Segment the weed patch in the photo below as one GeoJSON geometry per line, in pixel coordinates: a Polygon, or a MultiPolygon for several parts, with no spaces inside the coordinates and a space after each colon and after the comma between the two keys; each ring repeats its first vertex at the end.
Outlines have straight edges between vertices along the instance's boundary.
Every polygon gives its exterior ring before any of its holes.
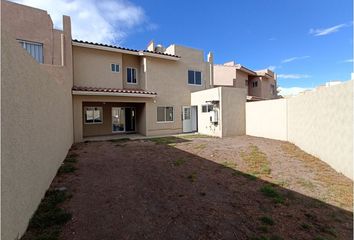
{"type": "Polygon", "coordinates": [[[270,217],[264,216],[260,218],[260,220],[263,224],[272,226],[273,225],[275,224],[273,219],[270,217]]]}
{"type": "Polygon", "coordinates": [[[235,163],[225,161],[225,162],[222,163],[222,166],[225,168],[227,168],[235,170],[237,168],[237,164],[235,163]]]}
{"type": "Polygon", "coordinates": [[[71,173],[77,170],[77,168],[71,163],[66,163],[64,162],[60,167],[58,171],[59,176],[60,174],[71,173]]]}
{"type": "Polygon", "coordinates": [[[199,144],[195,146],[194,149],[198,149],[201,150],[206,148],[206,144],[199,144]]]}
{"type": "Polygon", "coordinates": [[[251,174],[249,174],[239,171],[235,171],[231,174],[234,176],[242,176],[250,180],[256,180],[257,178],[257,177],[251,174]]]}
{"type": "Polygon", "coordinates": [[[45,195],[40,204],[37,210],[29,222],[28,231],[22,239],[50,240],[54,240],[59,239],[60,227],[71,219],[71,214],[67,212],[58,206],[71,196],[65,191],[53,190],[48,190],[45,195]]]}
{"type": "Polygon", "coordinates": [[[187,178],[188,178],[190,182],[195,182],[197,178],[197,177],[196,173],[194,173],[190,174],[187,178]]]}
{"type": "Polygon", "coordinates": [[[178,143],[186,141],[181,138],[171,137],[158,137],[154,138],[151,138],[146,140],[153,142],[157,144],[169,145],[178,143]]]}
{"type": "Polygon", "coordinates": [[[193,134],[189,135],[185,135],[179,136],[184,139],[188,139],[203,138],[212,138],[212,136],[210,136],[202,134],[193,134]]]}
{"type": "Polygon", "coordinates": [[[248,150],[247,152],[241,151],[240,155],[243,160],[247,163],[248,167],[248,172],[256,176],[267,176],[271,174],[271,169],[269,163],[269,162],[265,153],[261,152],[257,146],[251,145],[248,150]]]}
{"type": "Polygon", "coordinates": [[[179,159],[177,159],[173,161],[173,165],[175,166],[179,166],[183,165],[186,161],[185,159],[181,158],[179,159]]]}
{"type": "Polygon", "coordinates": [[[264,195],[268,197],[273,199],[276,203],[284,203],[284,198],[275,190],[273,186],[269,185],[264,185],[266,186],[263,186],[260,190],[264,195]]]}

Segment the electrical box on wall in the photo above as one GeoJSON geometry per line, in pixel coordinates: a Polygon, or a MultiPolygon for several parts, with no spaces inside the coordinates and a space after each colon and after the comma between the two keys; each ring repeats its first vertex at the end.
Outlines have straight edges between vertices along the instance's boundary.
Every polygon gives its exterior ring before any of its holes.
{"type": "Polygon", "coordinates": [[[214,123],[214,124],[218,123],[218,112],[217,110],[214,110],[210,111],[210,122],[214,123]]]}

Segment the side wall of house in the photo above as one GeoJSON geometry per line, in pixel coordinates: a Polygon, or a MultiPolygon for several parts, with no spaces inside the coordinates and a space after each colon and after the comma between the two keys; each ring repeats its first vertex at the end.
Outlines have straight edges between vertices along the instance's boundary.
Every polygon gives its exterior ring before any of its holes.
{"type": "Polygon", "coordinates": [[[245,106],[247,91],[247,89],[226,87],[223,87],[221,96],[222,96],[221,100],[222,116],[222,136],[227,137],[240,135],[244,135],[246,131],[245,120],[245,106]]]}
{"type": "MultiPolygon", "coordinates": [[[[61,163],[64,159],[73,141],[72,100],[71,94],[72,80],[70,68],[38,64],[18,43],[15,37],[5,31],[2,24],[1,45],[1,142],[2,146],[1,157],[1,192],[2,196],[1,203],[1,240],[13,240],[19,238],[26,230],[29,220],[40,202],[56,173],[61,163]]],[[[71,39],[67,38],[65,42],[65,50],[70,53],[65,60],[66,64],[71,65],[71,39]]]]}
{"type": "Polygon", "coordinates": [[[233,66],[215,65],[214,66],[213,70],[214,81],[214,85],[217,86],[232,86],[234,85],[234,81],[236,78],[236,68],[233,66]]]}
{"type": "Polygon", "coordinates": [[[319,158],[328,164],[336,170],[353,179],[353,80],[342,84],[325,88],[287,99],[276,100],[246,103],[246,134],[256,136],[276,139],[287,140],[295,144],[305,151],[319,158]]]}

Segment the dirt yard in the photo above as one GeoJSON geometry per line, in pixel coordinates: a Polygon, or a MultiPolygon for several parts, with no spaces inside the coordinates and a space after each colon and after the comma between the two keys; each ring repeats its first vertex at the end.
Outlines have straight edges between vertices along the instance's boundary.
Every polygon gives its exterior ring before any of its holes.
{"type": "Polygon", "coordinates": [[[56,178],[52,185],[59,187],[66,187],[73,197],[61,206],[72,214],[72,218],[63,228],[60,238],[68,240],[77,239],[155,239],[258,239],[262,240],[293,239],[310,240],[333,239],[352,239],[353,225],[352,219],[353,213],[352,205],[353,189],[352,181],[342,175],[337,173],[321,161],[303,152],[293,145],[285,142],[246,136],[222,139],[191,136],[129,141],[125,140],[90,142],[74,145],[70,153],[77,155],[77,170],[73,173],[56,178]]]}

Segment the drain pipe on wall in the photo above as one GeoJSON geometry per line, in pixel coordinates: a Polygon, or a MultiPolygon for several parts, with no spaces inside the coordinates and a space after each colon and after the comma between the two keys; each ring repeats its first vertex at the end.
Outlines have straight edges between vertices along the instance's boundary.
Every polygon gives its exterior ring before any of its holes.
{"type": "Polygon", "coordinates": [[[209,82],[211,89],[214,85],[213,72],[213,53],[211,52],[209,52],[207,56],[207,61],[209,64],[209,74],[210,82],[209,82]]]}

